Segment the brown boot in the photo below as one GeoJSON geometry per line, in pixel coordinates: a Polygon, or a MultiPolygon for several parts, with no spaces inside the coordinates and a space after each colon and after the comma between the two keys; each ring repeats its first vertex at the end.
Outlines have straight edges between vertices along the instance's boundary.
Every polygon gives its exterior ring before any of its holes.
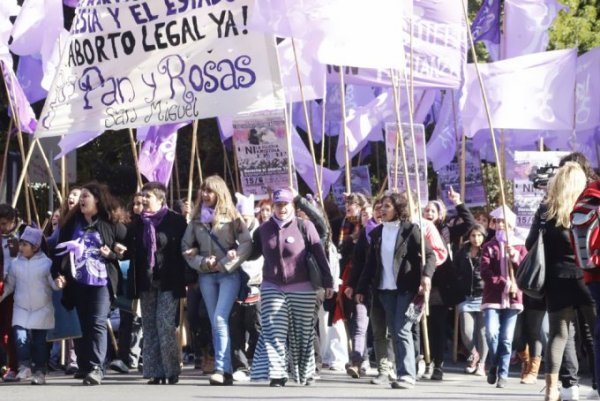
{"type": "Polygon", "coordinates": [[[525,378],[528,373],[530,369],[530,357],[528,347],[527,347],[522,351],[517,353],[519,357],[522,362],[522,368],[520,377],[522,381],[525,378]]]}
{"type": "Polygon", "coordinates": [[[205,375],[206,374],[210,374],[214,372],[214,356],[208,355],[210,354],[205,354],[203,360],[203,364],[202,369],[205,375]]]}
{"type": "Polygon", "coordinates": [[[553,374],[545,374],[545,380],[546,384],[545,391],[545,396],[544,401],[560,401],[560,393],[558,387],[558,372],[553,374]]]}
{"type": "Polygon", "coordinates": [[[534,357],[530,359],[529,370],[527,374],[521,379],[521,383],[524,384],[535,384],[537,381],[537,377],[539,370],[541,362],[541,357],[537,356],[539,357],[534,357]]]}

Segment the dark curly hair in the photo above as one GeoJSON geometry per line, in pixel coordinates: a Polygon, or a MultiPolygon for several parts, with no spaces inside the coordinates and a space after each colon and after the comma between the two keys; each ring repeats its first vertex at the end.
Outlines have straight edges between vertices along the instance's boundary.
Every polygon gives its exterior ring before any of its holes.
{"type": "MultiPolygon", "coordinates": [[[[126,213],[119,203],[111,194],[108,185],[93,181],[81,186],[81,190],[86,190],[90,192],[98,202],[97,203],[98,217],[107,221],[115,223],[126,221],[126,213]]],[[[80,205],[78,203],[69,211],[65,219],[65,224],[76,216],[81,215],[80,205]]]]}
{"type": "Polygon", "coordinates": [[[385,202],[387,199],[392,204],[399,220],[403,221],[407,221],[410,219],[410,215],[408,205],[407,197],[397,193],[391,193],[385,195],[381,197],[381,202],[385,202]]]}

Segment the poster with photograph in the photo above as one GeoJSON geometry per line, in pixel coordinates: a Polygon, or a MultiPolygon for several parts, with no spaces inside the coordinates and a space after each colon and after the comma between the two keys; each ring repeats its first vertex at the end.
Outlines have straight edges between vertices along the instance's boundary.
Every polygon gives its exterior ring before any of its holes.
{"type": "Polygon", "coordinates": [[[515,151],[514,156],[514,166],[513,191],[514,197],[513,210],[517,215],[517,227],[528,230],[532,224],[534,215],[546,193],[543,185],[545,178],[550,178],[555,170],[558,166],[560,159],[568,154],[568,152],[550,152],[528,151],[515,151]],[[539,185],[533,185],[536,178],[541,181],[539,185]]]}
{"type": "MultiPolygon", "coordinates": [[[[415,169],[415,165],[418,165],[419,171],[419,181],[421,202],[421,206],[424,207],[428,201],[427,164],[426,153],[425,129],[423,124],[414,124],[417,160],[415,160],[411,137],[410,124],[402,124],[402,135],[406,152],[406,157],[411,191],[416,194],[417,188],[415,169]]],[[[397,186],[400,193],[405,192],[405,186],[404,171],[401,151],[398,152],[398,157],[397,170],[395,170],[396,160],[396,142],[398,130],[398,125],[395,123],[385,123],[385,136],[388,178],[388,189],[394,189],[396,185],[395,181],[397,176],[397,186]]]]}
{"type": "Polygon", "coordinates": [[[289,186],[288,165],[288,157],[284,114],[283,110],[274,110],[241,115],[234,119],[233,126],[234,132],[233,137],[243,192],[245,195],[254,194],[257,200],[267,196],[269,188],[273,190],[289,186]]]}
{"type": "MultiPolygon", "coordinates": [[[[351,168],[351,191],[354,192],[361,193],[369,197],[373,196],[372,195],[371,182],[370,178],[369,167],[368,165],[356,166],[351,168]]],[[[345,179],[345,174],[342,173],[332,187],[333,196],[336,203],[342,210],[345,208],[345,204],[343,194],[346,190],[345,179]]]]}

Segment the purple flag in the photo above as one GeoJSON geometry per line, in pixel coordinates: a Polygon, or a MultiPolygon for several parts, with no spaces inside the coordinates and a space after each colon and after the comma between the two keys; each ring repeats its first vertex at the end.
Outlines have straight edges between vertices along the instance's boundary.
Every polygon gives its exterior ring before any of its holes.
{"type": "MultiPolygon", "coordinates": [[[[494,128],[505,128],[547,130],[573,129],[574,122],[575,84],[577,55],[575,49],[567,49],[533,54],[481,65],[480,68],[492,114],[492,120],[494,128]]],[[[467,70],[464,96],[461,100],[461,111],[466,135],[472,137],[479,130],[489,126],[484,112],[480,86],[473,65],[468,65],[467,70]]]]}
{"type": "Polygon", "coordinates": [[[383,49],[373,43],[402,43],[403,32],[401,20],[405,6],[400,0],[371,0],[366,7],[364,0],[255,0],[255,10],[249,24],[252,29],[273,33],[280,36],[301,39],[310,44],[317,59],[323,64],[348,65],[375,68],[397,68],[404,65],[404,50],[402,46],[387,46],[383,49]]]}
{"type": "Polygon", "coordinates": [[[500,22],[501,0],[484,0],[479,11],[473,21],[471,28],[473,39],[475,43],[480,41],[485,44],[491,57],[494,61],[499,59],[500,41],[500,22]]]}
{"type": "Polygon", "coordinates": [[[63,0],[63,4],[69,7],[76,8],[78,6],[79,0],[63,0]]]}
{"type": "Polygon", "coordinates": [[[233,136],[233,119],[230,117],[221,116],[217,118],[217,119],[219,130],[221,141],[225,143],[227,140],[233,136]]]}
{"type": "Polygon", "coordinates": [[[59,142],[59,146],[61,149],[60,153],[54,157],[54,161],[76,149],[83,146],[100,136],[104,132],[93,132],[87,131],[67,135],[61,138],[59,142]]]}
{"type": "Polygon", "coordinates": [[[30,103],[34,103],[46,97],[47,95],[47,91],[41,87],[41,83],[43,75],[42,61],[32,56],[20,56],[16,74],[21,84],[22,89],[30,103]]]}
{"type": "Polygon", "coordinates": [[[168,185],[171,175],[173,164],[175,159],[177,139],[177,130],[189,124],[191,122],[182,122],[184,123],[167,124],[159,126],[143,127],[138,129],[138,140],[144,137],[139,159],[139,168],[141,173],[150,181],[157,181],[162,183],[168,185]]]}
{"type": "Polygon", "coordinates": [[[588,130],[600,126],[600,97],[600,46],[580,56],[577,60],[576,91],[576,111],[575,115],[577,131],[588,130]]]}
{"type": "MultiPolygon", "coordinates": [[[[313,164],[311,155],[294,127],[292,129],[292,144],[294,164],[296,171],[314,193],[317,193],[317,186],[315,180],[313,164]]],[[[340,171],[335,171],[325,168],[323,170],[323,187],[322,185],[323,192],[322,197],[325,197],[329,192],[332,184],[337,180],[341,173],[340,171]]]]}
{"type": "Polygon", "coordinates": [[[458,93],[447,91],[444,96],[439,114],[436,120],[435,128],[430,139],[427,144],[426,152],[428,160],[432,162],[434,171],[437,171],[449,164],[455,157],[458,137],[460,138],[462,130],[462,123],[459,111],[459,100],[460,96],[458,93]],[[460,132],[455,132],[457,128],[460,132]]]}
{"type": "Polygon", "coordinates": [[[504,43],[503,47],[506,53],[501,56],[504,58],[510,58],[545,51],[549,42],[548,31],[554,21],[560,10],[569,9],[557,0],[505,0],[504,7],[504,18],[505,22],[504,43]]]}
{"type": "MultiPolygon", "coordinates": [[[[36,117],[12,69],[6,66],[2,60],[0,60],[0,67],[2,71],[3,77],[7,85],[9,94],[9,100],[16,113],[20,127],[22,131],[30,134],[34,134],[37,124],[36,117]]],[[[8,110],[12,110],[10,106],[8,110]]]]}
{"type": "MultiPolygon", "coordinates": [[[[309,101],[307,104],[307,110],[309,115],[309,119],[311,123],[312,137],[314,142],[320,143],[322,136],[323,109],[321,105],[315,101],[309,101]]],[[[293,104],[292,113],[292,119],[294,126],[299,127],[303,130],[308,133],[308,129],[304,112],[304,108],[301,101],[293,104]]]]}
{"type": "MultiPolygon", "coordinates": [[[[294,39],[294,41],[302,83],[303,95],[306,100],[321,99],[325,96],[325,77],[326,69],[325,65],[318,63],[306,50],[306,46],[303,41],[294,39]]],[[[287,103],[302,101],[293,48],[291,39],[286,39],[280,43],[277,47],[281,77],[284,88],[284,92],[287,103]]]]}
{"type": "Polygon", "coordinates": [[[20,13],[15,21],[11,36],[13,40],[10,46],[11,51],[16,54],[21,56],[26,55],[38,55],[42,53],[43,42],[49,42],[54,43],[63,29],[63,23],[62,0],[25,0],[20,13]]]}
{"type": "Polygon", "coordinates": [[[8,44],[13,26],[10,17],[17,15],[20,10],[20,6],[18,5],[16,0],[2,0],[0,3],[0,60],[4,61],[9,68],[12,68],[13,64],[12,57],[9,51],[8,44]]]}

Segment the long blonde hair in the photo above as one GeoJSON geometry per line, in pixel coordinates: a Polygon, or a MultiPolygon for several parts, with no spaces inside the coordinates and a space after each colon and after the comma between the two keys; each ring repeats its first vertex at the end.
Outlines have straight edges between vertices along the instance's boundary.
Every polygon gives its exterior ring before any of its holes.
{"type": "MultiPolygon", "coordinates": [[[[225,217],[228,220],[233,221],[241,217],[233,202],[231,194],[224,180],[220,176],[214,175],[204,179],[200,189],[201,191],[206,189],[216,194],[217,200],[214,208],[216,217],[215,224],[219,226],[221,218],[225,217]]],[[[193,214],[193,218],[195,218],[201,213],[202,197],[198,195],[193,214]]]]}
{"type": "Polygon", "coordinates": [[[578,197],[585,188],[587,183],[586,175],[580,165],[574,162],[566,162],[558,171],[556,175],[549,182],[547,198],[545,202],[547,206],[547,210],[543,217],[547,220],[556,219],[556,227],[570,228],[570,214],[578,197]]]}

